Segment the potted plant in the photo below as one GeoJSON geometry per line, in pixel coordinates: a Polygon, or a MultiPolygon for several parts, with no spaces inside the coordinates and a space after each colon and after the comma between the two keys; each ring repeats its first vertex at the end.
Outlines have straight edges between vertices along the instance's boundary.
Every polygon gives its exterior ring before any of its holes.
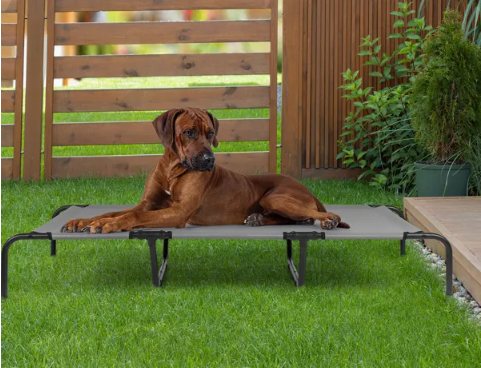
{"type": "Polygon", "coordinates": [[[419,196],[466,196],[471,166],[466,161],[475,137],[481,135],[481,49],[463,37],[463,33],[460,14],[450,11],[445,13],[444,21],[436,32],[423,45],[424,55],[424,68],[413,80],[413,92],[410,99],[410,113],[417,140],[431,154],[429,162],[415,162],[416,174],[416,184],[419,196]]]}

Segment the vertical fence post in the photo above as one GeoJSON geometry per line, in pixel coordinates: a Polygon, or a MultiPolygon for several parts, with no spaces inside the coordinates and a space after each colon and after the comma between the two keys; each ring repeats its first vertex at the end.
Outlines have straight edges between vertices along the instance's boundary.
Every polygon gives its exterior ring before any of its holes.
{"type": "Polygon", "coordinates": [[[278,0],[271,0],[270,41],[270,103],[269,120],[270,118],[269,127],[269,173],[276,173],[277,161],[277,58],[278,28],[278,0]]]}
{"type": "Polygon", "coordinates": [[[46,28],[47,36],[46,59],[46,82],[45,125],[44,152],[44,180],[50,180],[52,176],[52,141],[53,119],[53,100],[54,78],[54,63],[55,33],[55,0],[46,0],[47,8],[46,14],[47,14],[46,28]]]}
{"type": "Polygon", "coordinates": [[[25,132],[24,145],[24,180],[40,180],[41,176],[41,153],[42,131],[43,103],[43,80],[44,36],[45,0],[29,0],[27,10],[28,25],[27,30],[26,78],[25,132]]]}
{"type": "Polygon", "coordinates": [[[296,0],[284,0],[283,7],[283,65],[282,88],[282,117],[281,172],[294,177],[300,178],[301,174],[301,138],[300,133],[302,133],[300,128],[302,112],[301,99],[301,81],[299,77],[299,71],[302,61],[300,50],[302,24],[300,10],[302,1],[296,0]]]}

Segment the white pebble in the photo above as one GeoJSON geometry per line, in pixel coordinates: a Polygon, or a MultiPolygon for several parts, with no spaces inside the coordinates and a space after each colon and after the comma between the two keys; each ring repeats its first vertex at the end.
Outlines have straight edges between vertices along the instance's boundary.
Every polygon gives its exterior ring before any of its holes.
{"type": "Polygon", "coordinates": [[[478,303],[474,300],[470,302],[469,305],[470,307],[475,309],[476,308],[480,309],[481,311],[481,309],[478,303]]]}

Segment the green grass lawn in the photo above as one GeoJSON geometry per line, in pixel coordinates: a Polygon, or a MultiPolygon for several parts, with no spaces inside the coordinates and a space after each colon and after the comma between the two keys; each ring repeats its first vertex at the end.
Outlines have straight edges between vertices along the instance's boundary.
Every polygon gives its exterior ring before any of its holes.
{"type": "MultiPolygon", "coordinates": [[[[468,312],[444,295],[444,281],[427,266],[417,250],[408,244],[408,256],[399,257],[399,244],[395,241],[312,241],[308,250],[307,287],[294,288],[287,269],[284,243],[280,241],[206,240],[172,241],[165,287],[151,287],[149,251],[145,241],[59,241],[57,257],[49,256],[49,242],[25,241],[15,244],[10,251],[9,299],[2,301],[2,362],[5,367],[332,367],[476,367],[481,360],[481,327],[468,317],[468,312]]],[[[2,182],[2,242],[15,233],[27,232],[46,222],[57,207],[71,203],[121,204],[138,202],[143,188],[144,178],[103,179],[64,180],[40,183],[2,182]]],[[[402,198],[392,194],[375,191],[365,183],[342,181],[309,181],[305,184],[325,203],[350,204],[379,203],[401,205],[402,198]]]]}

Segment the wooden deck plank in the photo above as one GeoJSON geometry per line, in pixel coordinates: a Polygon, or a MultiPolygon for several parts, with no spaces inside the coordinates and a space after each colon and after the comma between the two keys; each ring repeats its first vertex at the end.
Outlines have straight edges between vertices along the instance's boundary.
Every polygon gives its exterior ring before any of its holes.
{"type": "MultiPolygon", "coordinates": [[[[437,233],[441,234],[449,240],[453,249],[454,265],[454,273],[463,283],[467,289],[476,300],[481,303],[481,197],[449,197],[447,198],[404,198],[404,205],[407,219],[416,226],[426,231],[437,233]]],[[[444,248],[434,242],[430,242],[429,246],[437,253],[444,256],[444,248]]]]}

